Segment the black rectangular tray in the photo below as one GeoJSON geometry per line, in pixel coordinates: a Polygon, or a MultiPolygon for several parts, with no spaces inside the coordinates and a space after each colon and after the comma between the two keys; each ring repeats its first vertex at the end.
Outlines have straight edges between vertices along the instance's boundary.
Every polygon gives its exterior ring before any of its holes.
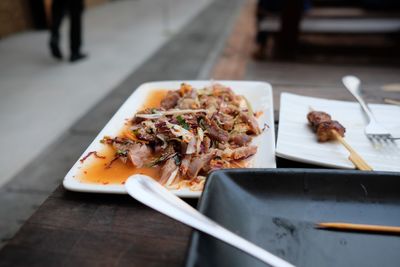
{"type": "MultiPolygon", "coordinates": [[[[259,170],[252,170],[229,170],[213,172],[208,179],[198,207],[201,212],[237,234],[255,243],[276,255],[300,267],[327,267],[331,266],[396,267],[400,266],[400,236],[369,233],[320,230],[313,228],[316,222],[344,222],[400,226],[400,173],[300,169],[281,169],[259,170]]],[[[187,254],[186,267],[238,266],[242,267],[253,266],[265,266],[263,263],[224,243],[200,232],[193,231],[190,246],[187,254]]]]}

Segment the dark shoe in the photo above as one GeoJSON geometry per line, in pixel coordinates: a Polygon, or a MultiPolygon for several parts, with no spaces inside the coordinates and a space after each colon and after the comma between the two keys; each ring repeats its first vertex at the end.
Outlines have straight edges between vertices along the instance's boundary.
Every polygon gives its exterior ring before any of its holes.
{"type": "Polygon", "coordinates": [[[62,60],[63,56],[59,47],[57,43],[51,41],[49,44],[50,50],[53,57],[57,59],[62,60]]]}
{"type": "Polygon", "coordinates": [[[70,57],[70,62],[74,62],[87,58],[87,54],[77,53],[79,54],[72,54],[70,57]]]}

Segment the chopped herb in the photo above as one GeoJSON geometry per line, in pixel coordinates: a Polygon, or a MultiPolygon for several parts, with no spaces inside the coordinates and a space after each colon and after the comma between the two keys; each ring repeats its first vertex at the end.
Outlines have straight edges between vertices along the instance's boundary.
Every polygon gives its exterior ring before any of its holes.
{"type": "Polygon", "coordinates": [[[122,150],[117,150],[116,155],[119,156],[127,156],[127,153],[129,152],[122,150]]]}
{"type": "Polygon", "coordinates": [[[184,129],[189,130],[190,128],[190,126],[189,125],[181,115],[180,115],[176,117],[177,120],[181,127],[182,126],[184,129]]]}
{"type": "Polygon", "coordinates": [[[97,158],[104,159],[107,157],[103,156],[102,156],[97,153],[97,151],[92,151],[90,152],[86,155],[86,156],[81,159],[80,160],[81,163],[84,163],[85,160],[92,155],[93,155],[97,158]]]}
{"type": "Polygon", "coordinates": [[[160,163],[166,160],[167,155],[162,155],[162,156],[156,159],[150,163],[149,162],[149,167],[152,167],[159,164],[160,163]]]}
{"type": "Polygon", "coordinates": [[[151,111],[152,114],[154,114],[158,113],[158,110],[156,108],[152,108],[151,111]]]}
{"type": "Polygon", "coordinates": [[[137,135],[139,133],[139,129],[134,129],[130,131],[135,135],[137,135]]]}
{"type": "Polygon", "coordinates": [[[175,165],[179,166],[181,164],[181,160],[179,156],[177,155],[176,154],[173,158],[175,162],[175,165]]]}
{"type": "Polygon", "coordinates": [[[161,163],[176,155],[176,153],[172,153],[174,154],[164,154],[162,155],[158,158],[157,158],[153,161],[148,164],[146,164],[146,167],[152,167],[161,163]]]}

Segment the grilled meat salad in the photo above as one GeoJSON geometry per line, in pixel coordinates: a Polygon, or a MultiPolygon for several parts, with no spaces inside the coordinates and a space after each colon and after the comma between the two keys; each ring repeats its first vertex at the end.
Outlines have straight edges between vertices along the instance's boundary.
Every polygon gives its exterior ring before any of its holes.
{"type": "MultiPolygon", "coordinates": [[[[206,175],[211,171],[216,169],[240,167],[244,160],[257,153],[257,146],[251,145],[252,138],[262,132],[253,113],[252,109],[245,97],[234,94],[230,88],[219,84],[214,84],[203,89],[195,89],[187,84],[182,84],[179,90],[170,90],[162,100],[160,107],[155,109],[147,109],[139,111],[129,123],[122,135],[114,138],[104,137],[103,142],[112,146],[116,152],[115,159],[138,168],[160,166],[161,174],[160,183],[171,188],[178,188],[182,186],[188,186],[195,190],[201,189],[206,175]]],[[[108,167],[112,167],[111,161],[108,167]]]]}

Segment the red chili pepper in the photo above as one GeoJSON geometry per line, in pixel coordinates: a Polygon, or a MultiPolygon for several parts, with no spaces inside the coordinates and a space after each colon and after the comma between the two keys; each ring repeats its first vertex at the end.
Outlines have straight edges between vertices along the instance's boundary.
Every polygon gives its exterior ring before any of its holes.
{"type": "Polygon", "coordinates": [[[105,159],[107,157],[99,155],[98,155],[97,151],[93,151],[89,152],[86,156],[81,159],[80,160],[81,163],[83,163],[86,159],[92,155],[93,155],[97,158],[105,159]]]}

